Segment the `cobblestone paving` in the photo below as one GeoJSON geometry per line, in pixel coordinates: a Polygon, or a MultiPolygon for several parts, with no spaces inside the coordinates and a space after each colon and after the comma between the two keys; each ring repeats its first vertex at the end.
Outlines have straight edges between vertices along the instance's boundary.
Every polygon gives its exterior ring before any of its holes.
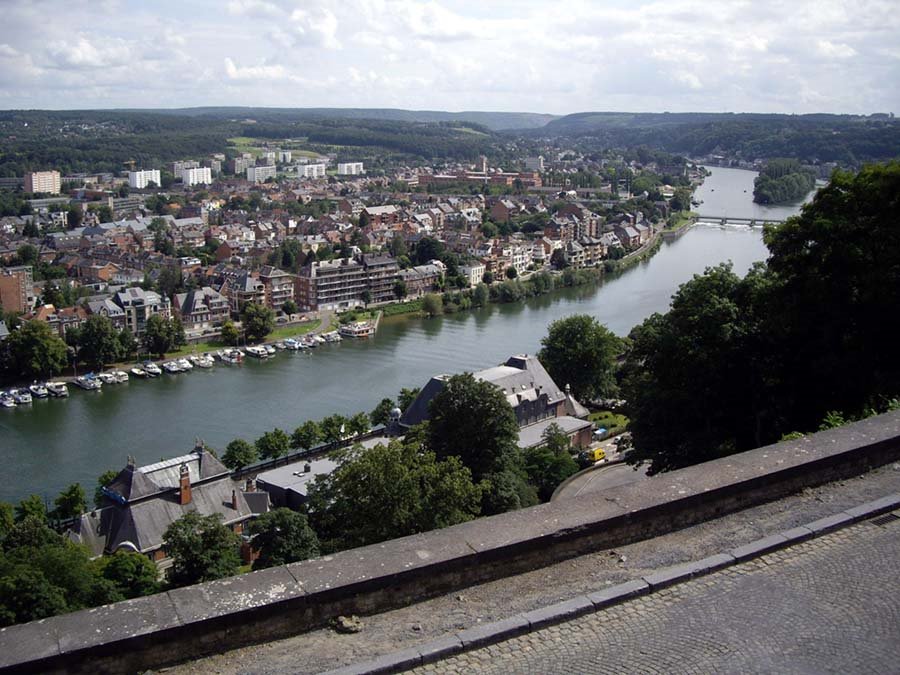
{"type": "Polygon", "coordinates": [[[895,570],[900,548],[900,520],[882,526],[866,522],[591,615],[417,669],[416,673],[657,673],[661,674],[774,672],[783,673],[900,673],[900,578],[895,570]]]}

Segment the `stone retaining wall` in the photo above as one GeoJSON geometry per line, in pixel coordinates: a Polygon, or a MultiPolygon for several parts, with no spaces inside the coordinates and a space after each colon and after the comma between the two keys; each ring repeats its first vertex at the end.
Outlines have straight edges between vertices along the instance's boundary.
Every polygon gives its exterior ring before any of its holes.
{"type": "Polygon", "coordinates": [[[894,412],[836,429],[717,460],[596,494],[560,501],[311,560],[12,627],[0,630],[0,672],[125,672],[157,667],[248,644],[271,641],[320,626],[338,614],[379,612],[451,590],[542,566],[578,554],[651,537],[755,504],[775,499],[804,487],[856,475],[900,457],[900,412],[894,412]]]}

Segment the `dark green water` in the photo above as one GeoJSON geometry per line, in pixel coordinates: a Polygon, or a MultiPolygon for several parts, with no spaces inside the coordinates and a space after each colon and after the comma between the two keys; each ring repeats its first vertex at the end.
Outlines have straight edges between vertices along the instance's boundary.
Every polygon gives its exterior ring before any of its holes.
{"type": "Polygon", "coordinates": [[[64,486],[79,480],[91,494],[98,475],[105,470],[122,468],[129,454],[142,464],[188,452],[197,436],[220,449],[236,436],[252,440],[275,426],[290,431],[306,419],[319,419],[334,412],[345,414],[371,410],[382,397],[395,396],[401,387],[421,386],[435,373],[480,369],[501,362],[511,353],[535,353],[550,321],[575,313],[590,313],[622,336],[653,312],[665,310],[676,287],[709,265],[731,259],[739,273],[767,255],[758,230],[698,226],[672,244],[664,244],[656,256],[599,287],[568,289],[520,304],[497,306],[435,319],[395,317],[383,321],[376,339],[323,346],[310,355],[283,352],[267,362],[250,361],[242,366],[216,365],[215,369],[109,386],[97,393],[72,389],[69,400],[37,400],[29,407],[0,410],[0,439],[7,477],[0,487],[0,500],[16,501],[33,492],[52,499],[64,486]]]}

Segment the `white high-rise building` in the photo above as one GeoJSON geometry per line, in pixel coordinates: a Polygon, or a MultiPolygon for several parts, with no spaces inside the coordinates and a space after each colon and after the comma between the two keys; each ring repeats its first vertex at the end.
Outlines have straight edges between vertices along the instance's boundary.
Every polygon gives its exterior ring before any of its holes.
{"type": "Polygon", "coordinates": [[[147,187],[150,182],[153,182],[157,187],[161,185],[160,170],[140,170],[138,171],[132,171],[128,173],[129,187],[136,189],[143,189],[147,187]]]}
{"type": "Polygon", "coordinates": [[[325,164],[308,164],[298,166],[298,175],[303,178],[324,178],[326,175],[326,168],[325,164]]]}
{"type": "Polygon", "coordinates": [[[284,164],[290,163],[292,159],[292,151],[288,150],[286,151],[280,150],[282,151],[278,151],[278,162],[284,164]]]}
{"type": "Polygon", "coordinates": [[[246,170],[246,179],[251,182],[258,183],[264,182],[270,177],[275,178],[277,171],[275,165],[265,165],[263,166],[248,167],[246,170]]]}
{"type": "Polygon", "coordinates": [[[40,193],[59,194],[61,190],[61,174],[57,171],[26,172],[24,179],[24,191],[27,193],[40,193]]]}
{"type": "Polygon", "coordinates": [[[348,163],[337,163],[337,173],[340,175],[359,175],[364,173],[363,162],[350,162],[348,163]]]}
{"type": "Polygon", "coordinates": [[[211,184],[212,180],[211,169],[208,167],[199,167],[197,168],[184,169],[182,172],[182,181],[185,186],[191,186],[199,184],[211,184]]]}
{"type": "Polygon", "coordinates": [[[526,170],[535,171],[544,171],[544,160],[543,156],[538,156],[536,157],[527,157],[525,160],[525,166],[526,170]]]}

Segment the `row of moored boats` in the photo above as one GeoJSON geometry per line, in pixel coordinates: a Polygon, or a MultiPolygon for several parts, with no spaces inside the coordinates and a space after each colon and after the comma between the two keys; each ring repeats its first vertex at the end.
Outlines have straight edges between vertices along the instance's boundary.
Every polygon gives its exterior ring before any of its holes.
{"type": "MultiPolygon", "coordinates": [[[[188,372],[195,368],[208,369],[213,367],[216,359],[227,364],[237,364],[242,363],[246,355],[261,359],[271,358],[279,351],[300,351],[315,348],[323,344],[340,342],[342,338],[338,331],[332,331],[315,336],[306,336],[302,338],[289,338],[269,345],[249,346],[242,349],[232,348],[220,350],[212,354],[205,353],[158,363],[146,361],[137,365],[130,369],[130,375],[139,378],[155,378],[165,373],[174,374],[188,372]]],[[[0,391],[0,407],[9,408],[32,403],[34,398],[66,398],[69,394],[67,382],[56,381],[42,383],[36,382],[29,387],[0,391]]],[[[104,384],[109,385],[124,383],[129,381],[129,372],[114,370],[97,373],[90,373],[74,378],[74,384],[83,389],[91,391],[100,390],[104,384]]]]}

